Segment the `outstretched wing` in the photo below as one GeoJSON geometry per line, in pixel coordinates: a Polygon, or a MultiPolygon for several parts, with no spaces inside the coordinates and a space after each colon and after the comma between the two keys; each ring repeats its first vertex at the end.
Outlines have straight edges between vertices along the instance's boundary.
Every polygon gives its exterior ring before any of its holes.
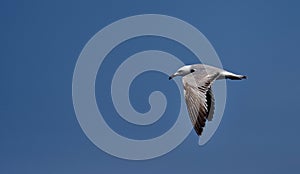
{"type": "Polygon", "coordinates": [[[212,83],[218,78],[220,74],[216,73],[212,75],[207,74],[200,76],[196,74],[190,74],[186,76],[183,77],[183,81],[185,97],[186,103],[190,118],[196,132],[199,136],[201,135],[206,121],[207,120],[211,121],[213,116],[214,108],[214,97],[211,88],[212,83]]]}

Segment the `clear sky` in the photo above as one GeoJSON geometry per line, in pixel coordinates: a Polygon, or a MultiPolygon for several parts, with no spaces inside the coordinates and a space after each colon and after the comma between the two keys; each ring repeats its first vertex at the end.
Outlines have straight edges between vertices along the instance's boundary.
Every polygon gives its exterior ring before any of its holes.
{"type": "MultiPolygon", "coordinates": [[[[300,173],[299,104],[298,100],[300,84],[297,80],[300,73],[299,63],[300,23],[300,5],[299,1],[255,0],[242,2],[238,0],[218,1],[112,1],[25,1],[17,1],[1,0],[0,5],[1,36],[0,43],[0,75],[1,79],[0,96],[0,173],[7,174],[25,173],[32,174],[73,174],[86,173],[90,174],[103,173],[222,173],[273,173],[300,173]],[[125,17],[147,13],[163,14],[176,17],[193,25],[207,37],[217,52],[225,69],[249,76],[245,81],[227,81],[227,102],[222,122],[212,139],[203,148],[197,145],[197,137],[194,132],[176,149],[164,156],[146,161],[128,161],[111,156],[100,150],[86,137],[77,121],[72,102],[72,76],[77,59],[86,42],[98,31],[112,22],[125,17]]],[[[177,43],[161,38],[145,37],[130,40],[119,46],[108,56],[106,69],[116,66],[118,62],[112,61],[109,57],[121,58],[143,50],[152,49],[162,50],[178,55],[185,63],[194,63],[193,55],[177,43]]],[[[110,102],[101,105],[104,114],[111,113],[112,117],[105,118],[117,132],[126,136],[139,139],[141,135],[151,137],[158,135],[172,125],[175,119],[172,113],[177,111],[169,107],[162,122],[156,125],[154,131],[147,127],[140,130],[142,134],[137,134],[138,128],[130,125],[124,127],[124,123],[118,120],[110,102]]],[[[146,112],[149,108],[145,91],[156,89],[171,91],[175,87],[164,81],[163,74],[151,72],[137,78],[131,90],[142,95],[132,95],[132,103],[140,112],[146,112]],[[156,87],[151,81],[154,74],[159,83],[156,87]],[[149,79],[147,84],[142,78],[149,79]]],[[[110,96],[97,89],[97,99],[110,96]]],[[[97,77],[96,87],[100,86],[100,77],[97,77]]],[[[176,104],[176,99],[170,98],[172,102],[176,104]]],[[[101,78],[109,78],[109,75],[101,78]]]]}

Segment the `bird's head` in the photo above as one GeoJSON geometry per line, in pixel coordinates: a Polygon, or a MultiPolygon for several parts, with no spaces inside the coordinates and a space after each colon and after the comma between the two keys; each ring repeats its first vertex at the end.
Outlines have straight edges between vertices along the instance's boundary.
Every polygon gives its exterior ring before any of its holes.
{"type": "Polygon", "coordinates": [[[169,80],[170,80],[175,77],[178,76],[183,76],[187,75],[196,71],[197,70],[193,69],[191,65],[188,65],[184,66],[178,69],[175,73],[170,76],[169,75],[169,80]]]}

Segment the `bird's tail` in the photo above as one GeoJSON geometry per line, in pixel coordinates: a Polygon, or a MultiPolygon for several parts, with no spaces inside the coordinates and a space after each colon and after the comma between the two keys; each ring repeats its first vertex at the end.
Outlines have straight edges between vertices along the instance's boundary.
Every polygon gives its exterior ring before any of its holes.
{"type": "Polygon", "coordinates": [[[229,75],[225,76],[227,78],[225,79],[238,80],[247,79],[247,76],[241,75],[229,75]]]}
{"type": "Polygon", "coordinates": [[[243,75],[238,75],[233,73],[227,72],[225,73],[224,74],[226,79],[237,80],[247,79],[247,76],[243,75]]]}

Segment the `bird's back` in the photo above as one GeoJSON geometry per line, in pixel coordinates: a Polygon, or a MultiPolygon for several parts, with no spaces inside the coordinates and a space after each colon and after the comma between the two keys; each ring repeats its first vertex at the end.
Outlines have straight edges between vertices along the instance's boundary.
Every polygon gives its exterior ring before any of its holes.
{"type": "Polygon", "coordinates": [[[182,78],[183,82],[188,82],[186,83],[194,84],[196,79],[196,81],[197,83],[202,82],[207,75],[215,75],[216,73],[220,73],[224,72],[224,70],[219,68],[214,67],[209,65],[201,64],[195,64],[191,66],[193,67],[191,68],[195,69],[195,72],[192,73],[187,75],[182,78]]]}

